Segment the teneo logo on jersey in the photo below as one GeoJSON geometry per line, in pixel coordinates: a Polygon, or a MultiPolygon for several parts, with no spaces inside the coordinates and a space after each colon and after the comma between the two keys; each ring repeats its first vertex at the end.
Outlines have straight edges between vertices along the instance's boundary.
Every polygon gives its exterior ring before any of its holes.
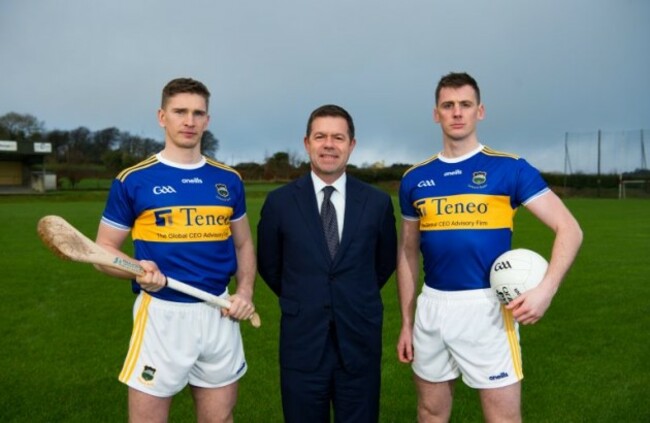
{"type": "Polygon", "coordinates": [[[133,239],[156,242],[211,241],[220,241],[228,239],[231,235],[230,228],[230,221],[233,211],[231,207],[217,206],[208,206],[186,207],[181,206],[170,208],[151,210],[145,212],[137,218],[132,233],[133,239]]]}
{"type": "Polygon", "coordinates": [[[220,184],[215,184],[215,186],[217,193],[218,197],[219,197],[225,200],[229,199],[230,195],[227,186],[224,184],[218,183],[220,184]]]}
{"type": "Polygon", "coordinates": [[[439,230],[468,229],[498,229],[507,228],[512,229],[514,212],[510,205],[509,196],[496,196],[476,194],[466,194],[444,197],[432,197],[419,200],[413,205],[417,208],[420,219],[420,230],[424,231],[439,230]]]}

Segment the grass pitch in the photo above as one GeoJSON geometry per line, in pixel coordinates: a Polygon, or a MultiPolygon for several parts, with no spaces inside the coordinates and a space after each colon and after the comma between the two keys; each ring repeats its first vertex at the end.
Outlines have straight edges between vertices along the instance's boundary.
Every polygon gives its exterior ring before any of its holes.
{"type": "MultiPolygon", "coordinates": [[[[126,388],[116,380],[130,340],[132,296],[128,282],[99,274],[89,265],[61,261],[41,245],[35,230],[37,220],[45,214],[60,214],[93,239],[106,196],[105,192],[68,196],[62,195],[35,197],[0,197],[0,243],[2,250],[0,257],[4,280],[0,287],[0,339],[3,345],[0,354],[0,422],[115,422],[127,420],[126,388]]],[[[650,202],[646,200],[611,200],[577,199],[566,201],[584,228],[585,238],[580,255],[544,319],[535,325],[521,328],[525,378],[523,384],[523,415],[526,422],[650,422],[650,342],[647,335],[650,324],[650,285],[648,281],[650,250],[650,202]]],[[[277,357],[279,312],[276,299],[258,277],[255,301],[263,322],[259,330],[242,325],[249,370],[241,383],[236,422],[282,422],[277,357]]],[[[381,422],[415,422],[415,397],[410,368],[397,362],[394,346],[401,326],[394,279],[384,288],[385,318],[381,410],[381,422]]],[[[553,234],[524,210],[517,213],[514,246],[531,248],[548,257],[553,234]]],[[[482,420],[477,393],[457,383],[452,422],[477,422],[482,420]]],[[[175,398],[169,420],[175,422],[194,421],[194,409],[187,389],[175,398]]],[[[248,202],[253,235],[267,187],[251,187],[248,202]]]]}

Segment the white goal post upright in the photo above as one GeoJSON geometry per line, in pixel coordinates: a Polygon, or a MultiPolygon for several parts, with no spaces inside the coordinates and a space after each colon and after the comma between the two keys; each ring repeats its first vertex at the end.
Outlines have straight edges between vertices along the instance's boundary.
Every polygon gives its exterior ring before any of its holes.
{"type": "Polygon", "coordinates": [[[636,179],[634,180],[625,180],[622,173],[619,176],[619,187],[618,198],[621,199],[625,199],[626,197],[626,186],[629,185],[643,185],[647,183],[649,181],[636,179]]]}

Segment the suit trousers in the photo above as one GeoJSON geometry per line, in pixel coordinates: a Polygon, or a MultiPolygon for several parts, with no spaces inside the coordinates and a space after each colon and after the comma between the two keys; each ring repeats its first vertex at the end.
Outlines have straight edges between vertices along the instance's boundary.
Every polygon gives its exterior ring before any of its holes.
{"type": "Polygon", "coordinates": [[[369,358],[367,365],[362,371],[351,373],[346,370],[341,360],[333,324],[320,363],[316,370],[309,372],[285,368],[281,368],[281,389],[284,418],[286,423],[330,423],[330,411],[333,410],[335,423],[377,423],[379,416],[380,376],[381,359],[369,358]]]}

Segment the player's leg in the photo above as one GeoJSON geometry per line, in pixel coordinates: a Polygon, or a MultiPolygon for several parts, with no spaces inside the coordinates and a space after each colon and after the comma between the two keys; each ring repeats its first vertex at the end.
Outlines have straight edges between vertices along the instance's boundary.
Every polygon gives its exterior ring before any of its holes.
{"type": "Polygon", "coordinates": [[[246,373],[247,368],[241,335],[238,323],[230,318],[222,317],[217,309],[207,304],[197,304],[195,309],[194,320],[188,319],[192,321],[195,326],[199,326],[199,335],[196,343],[201,346],[199,355],[194,363],[188,377],[195,405],[196,413],[198,422],[233,422],[233,411],[237,401],[238,389],[238,380],[246,373]]]}
{"type": "Polygon", "coordinates": [[[238,391],[238,383],[237,382],[218,388],[204,388],[192,386],[191,388],[196,410],[197,423],[228,423],[233,422],[233,411],[236,404],[238,391]]]}
{"type": "Polygon", "coordinates": [[[434,290],[426,286],[418,297],[414,327],[413,342],[415,354],[413,364],[414,380],[418,397],[418,422],[445,422],[449,420],[452,408],[454,386],[454,382],[460,375],[457,364],[450,354],[446,342],[449,314],[447,293],[434,290]]]}
{"type": "Polygon", "coordinates": [[[175,313],[183,314],[190,305],[184,304],[178,305],[165,301],[156,299],[143,292],[138,297],[133,306],[134,324],[128,353],[118,380],[128,385],[128,401],[129,417],[131,422],[166,422],[173,396],[186,385],[188,372],[196,353],[191,350],[192,345],[191,332],[184,327],[177,328],[185,319],[176,319],[175,313]],[[183,348],[189,349],[189,359],[185,359],[185,351],[179,351],[183,348]],[[173,337],[172,333],[180,334],[180,337],[173,337]]]}
{"type": "Polygon", "coordinates": [[[429,382],[415,375],[414,378],[418,400],[417,407],[418,423],[448,422],[451,414],[454,388],[454,381],[438,382],[429,382]]]}
{"type": "Polygon", "coordinates": [[[457,324],[453,335],[448,338],[449,345],[455,360],[462,372],[462,379],[467,386],[479,390],[485,422],[518,422],[522,419],[520,414],[521,382],[523,376],[521,355],[517,325],[510,313],[505,311],[491,290],[486,290],[461,291],[454,294],[453,307],[464,314],[456,315],[457,324]]]}
{"type": "Polygon", "coordinates": [[[484,417],[486,423],[496,422],[511,423],[517,423],[521,422],[521,381],[514,384],[499,388],[479,390],[484,417]]]}
{"type": "Polygon", "coordinates": [[[170,407],[172,399],[171,397],[156,397],[129,387],[128,392],[128,400],[129,422],[132,423],[163,423],[167,422],[170,407]]]}

